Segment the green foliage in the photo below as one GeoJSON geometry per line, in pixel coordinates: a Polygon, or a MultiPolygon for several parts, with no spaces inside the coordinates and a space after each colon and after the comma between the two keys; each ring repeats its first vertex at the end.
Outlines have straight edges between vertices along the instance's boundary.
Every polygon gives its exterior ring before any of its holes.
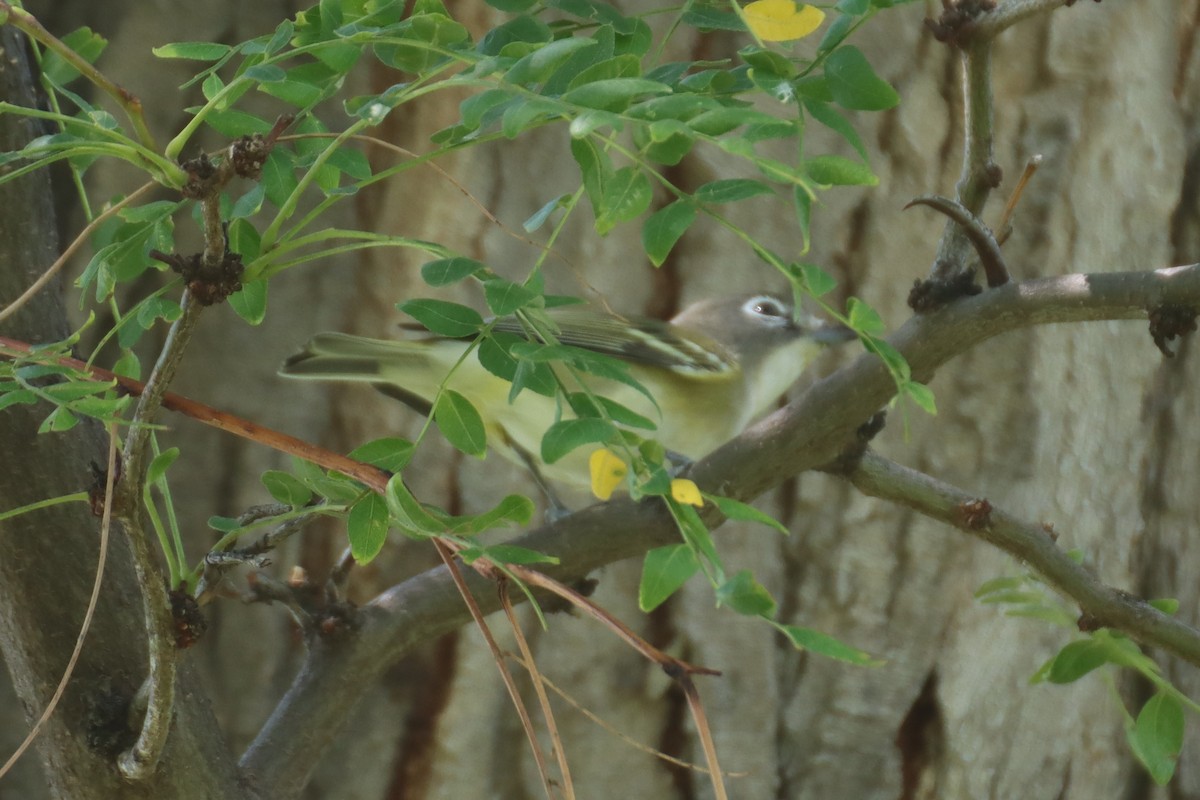
{"type": "MultiPolygon", "coordinates": [[[[1142,651],[1137,644],[1122,634],[1106,628],[1100,628],[1066,644],[1032,675],[1031,683],[1069,684],[1097,672],[1106,673],[1114,669],[1130,669],[1156,689],[1155,694],[1145,702],[1135,718],[1127,712],[1113,682],[1108,680],[1115,701],[1125,715],[1125,732],[1131,751],[1158,784],[1163,785],[1173,777],[1176,761],[1183,744],[1185,707],[1200,713],[1200,707],[1176,689],[1162,673],[1156,662],[1142,651]]],[[[1074,615],[1033,574],[992,579],[977,590],[976,596],[981,602],[1006,606],[1006,615],[1031,618],[1054,624],[1073,632],[1079,629],[1074,615]]],[[[1173,598],[1151,602],[1161,610],[1178,608],[1173,598]]]]}
{"type": "MultiPolygon", "coordinates": [[[[726,576],[716,545],[694,506],[671,499],[674,484],[662,447],[652,439],[656,420],[598,393],[591,387],[609,381],[655,399],[620,360],[560,344],[546,309],[571,300],[544,294],[544,253],[523,276],[500,275],[489,265],[418,238],[328,227],[326,211],[359,191],[467,146],[519,137],[546,127],[568,145],[579,174],[578,190],[541,199],[523,226],[552,242],[585,207],[599,237],[637,224],[648,261],[661,266],[695,226],[725,226],[746,241],[748,251],[787,278],[798,297],[828,297],[834,280],[817,265],[796,263],[759,245],[723,215],[730,203],[792,204],[804,250],[824,187],[875,183],[850,111],[890,109],[898,98],[847,39],[882,6],[861,0],[841,0],[819,46],[807,50],[749,44],[725,60],[667,62],[645,14],[670,14],[667,37],[686,27],[747,33],[740,17],[721,4],[695,3],[625,12],[598,0],[490,0],[505,16],[477,40],[442,2],[429,0],[407,4],[372,0],[323,0],[261,35],[240,43],[179,42],[153,49],[156,58],[188,61],[196,71],[182,88],[197,100],[184,127],[160,148],[136,108],[115,97],[127,119],[120,119],[64,87],[82,77],[102,87],[104,39],[84,27],[62,40],[94,69],[85,71],[55,47],[43,53],[43,75],[51,110],[0,107],[48,123],[54,131],[0,157],[0,182],[63,161],[79,180],[100,159],[112,160],[173,191],[186,186],[195,167],[180,168],[180,156],[196,154],[198,138],[273,137],[258,180],[229,182],[218,201],[229,249],[245,263],[240,287],[228,300],[242,321],[257,326],[269,311],[270,282],[288,270],[337,254],[377,247],[417,249],[428,256],[420,275],[431,288],[469,284],[492,316],[516,316],[525,335],[499,330],[475,308],[441,299],[404,297],[396,306],[437,336],[465,339],[484,369],[511,382],[510,401],[526,390],[557,399],[560,416],[548,422],[540,453],[550,463],[585,445],[611,446],[631,468],[626,485],[635,497],[660,496],[670,505],[684,542],[653,552],[646,562],[640,603],[652,609],[697,571],[705,574],[720,604],[778,625],[774,600],[750,573],[726,576]],[[367,161],[365,143],[388,116],[431,93],[460,92],[457,121],[435,134],[421,154],[367,161]],[[671,168],[697,151],[733,165],[728,173],[692,190],[677,184],[671,168]],[[805,129],[816,123],[847,141],[858,157],[806,152],[805,129]],[[394,75],[391,85],[376,94],[348,98],[343,89],[359,68],[394,75]]],[[[383,438],[356,449],[351,456],[394,473],[382,498],[345,475],[302,462],[262,474],[264,489],[287,510],[253,523],[214,517],[222,550],[267,525],[316,514],[345,518],[352,555],[362,563],[377,556],[391,528],[416,538],[442,536],[461,542],[464,556],[515,564],[542,563],[539,555],[467,540],[491,528],[529,522],[534,506],[514,495],[482,514],[454,516],[413,496],[402,478],[417,442],[383,438]]],[[[103,307],[115,322],[100,340],[121,346],[117,372],[135,376],[143,371],[132,349],[146,333],[181,319],[181,283],[153,253],[174,254],[177,225],[199,225],[203,216],[190,198],[178,196],[127,205],[88,231],[92,256],[76,283],[82,308],[103,307]],[[144,281],[155,287],[131,297],[144,281]]],[[[120,422],[129,412],[130,400],[85,373],[57,366],[50,352],[0,364],[0,408],[46,400],[52,404],[42,430],[67,431],[85,416],[120,422]]],[[[484,456],[488,439],[482,412],[447,379],[430,413],[443,437],[465,454],[484,456]]],[[[880,316],[856,300],[844,315],[825,309],[855,327],[894,374],[899,393],[932,412],[933,398],[883,340],[880,316]]],[[[165,474],[181,453],[168,449],[151,463],[152,509],[166,503],[166,522],[156,521],[176,583],[196,580],[183,569],[165,474]]],[[[751,505],[707,495],[725,516],[786,529],[751,505]]],[[[840,658],[856,651],[815,638],[802,645],[840,658]]],[[[218,165],[230,157],[222,150],[208,155],[218,165]]]]}

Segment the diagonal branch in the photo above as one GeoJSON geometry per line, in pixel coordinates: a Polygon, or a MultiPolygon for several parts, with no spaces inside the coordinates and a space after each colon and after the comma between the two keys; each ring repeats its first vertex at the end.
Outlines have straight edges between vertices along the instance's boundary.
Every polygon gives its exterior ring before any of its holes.
{"type": "Polygon", "coordinates": [[[983,501],[957,488],[868,451],[856,469],[844,477],[865,494],[912,508],[922,514],[960,529],[1016,557],[1038,572],[1058,591],[1077,602],[1089,627],[1108,627],[1123,631],[1144,644],[1158,647],[1200,666],[1200,630],[1163,613],[1144,601],[1105,584],[1089,569],[1073,560],[1059,547],[1043,525],[1018,518],[1004,511],[989,506],[985,513],[971,513],[971,509],[983,501]]]}

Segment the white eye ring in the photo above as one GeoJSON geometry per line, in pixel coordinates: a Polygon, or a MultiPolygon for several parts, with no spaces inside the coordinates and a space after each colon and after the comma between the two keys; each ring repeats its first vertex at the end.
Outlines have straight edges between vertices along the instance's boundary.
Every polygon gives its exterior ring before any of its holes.
{"type": "Polygon", "coordinates": [[[766,295],[760,295],[749,299],[742,307],[744,312],[753,317],[769,324],[782,326],[791,324],[791,307],[774,297],[766,295]]]}

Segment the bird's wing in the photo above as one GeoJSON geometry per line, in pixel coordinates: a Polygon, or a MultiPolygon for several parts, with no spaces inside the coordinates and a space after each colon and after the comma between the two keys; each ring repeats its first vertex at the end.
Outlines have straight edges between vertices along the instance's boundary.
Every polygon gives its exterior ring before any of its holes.
{"type": "MultiPolygon", "coordinates": [[[[549,311],[549,316],[558,329],[554,334],[558,343],[616,357],[632,364],[663,368],[699,374],[720,375],[737,368],[726,351],[706,336],[692,332],[685,333],[679,327],[657,319],[635,316],[622,317],[587,308],[566,307],[549,311]]],[[[493,322],[493,330],[527,336],[527,328],[515,317],[504,317],[493,322]]]]}

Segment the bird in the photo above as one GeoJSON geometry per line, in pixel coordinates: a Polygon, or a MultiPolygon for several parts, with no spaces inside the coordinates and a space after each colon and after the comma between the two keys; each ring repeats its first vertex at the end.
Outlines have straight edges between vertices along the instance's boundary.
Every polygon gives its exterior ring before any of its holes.
{"type": "MultiPolygon", "coordinates": [[[[526,321],[514,316],[488,319],[484,329],[503,337],[517,335],[612,357],[628,367],[628,374],[648,390],[654,401],[626,382],[582,374],[590,392],[617,402],[652,422],[655,430],[640,432],[657,440],[673,459],[696,460],[742,432],[790,387],[826,346],[856,337],[852,329],[797,312],[789,302],[771,293],[718,296],[689,306],[668,321],[633,315],[622,315],[579,304],[547,309],[551,334],[537,334],[526,321]]],[[[512,383],[483,366],[483,356],[462,358],[473,340],[428,334],[386,340],[331,332],[315,334],[301,351],[289,357],[279,371],[281,376],[297,379],[364,382],[428,415],[443,386],[466,397],[482,417],[490,449],[531,470],[552,499],[544,481],[588,487],[588,448],[579,448],[549,465],[540,458],[542,436],[555,421],[573,416],[572,409],[552,392],[523,391],[511,398],[512,383]]],[[[554,367],[560,385],[577,392],[580,372],[554,367]]]]}

